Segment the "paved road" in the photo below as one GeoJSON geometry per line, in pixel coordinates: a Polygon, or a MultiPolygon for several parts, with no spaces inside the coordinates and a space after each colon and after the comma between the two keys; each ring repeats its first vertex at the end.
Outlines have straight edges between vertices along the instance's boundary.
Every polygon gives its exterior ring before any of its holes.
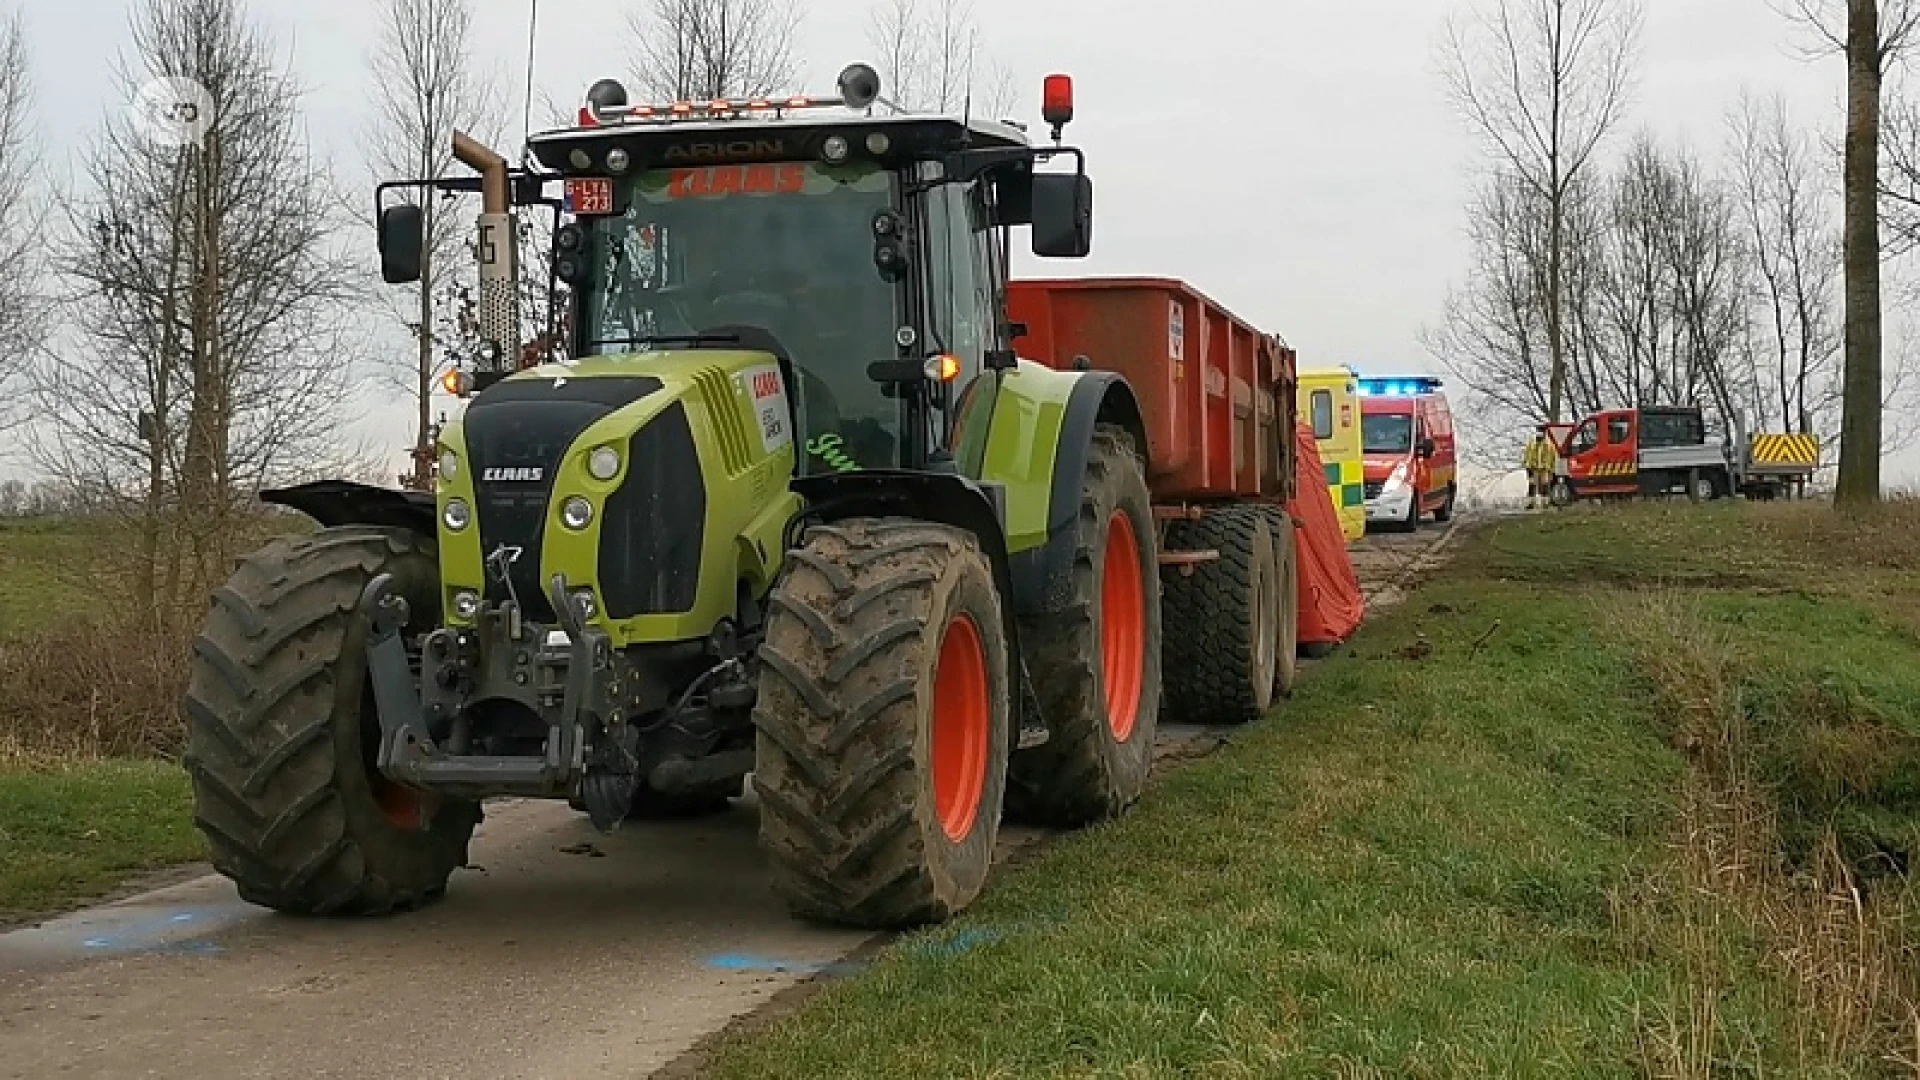
{"type": "MultiPolygon", "coordinates": [[[[475,867],[457,876],[446,900],[422,913],[379,921],[298,920],[243,905],[225,879],[208,876],[0,937],[0,1078],[189,1077],[199,1080],[258,1077],[465,1077],[556,1078],[645,1077],[789,986],[841,965],[872,936],[813,928],[791,920],[771,894],[755,838],[755,811],[745,799],[729,815],[704,823],[630,827],[604,838],[561,803],[515,802],[492,805],[473,846],[475,867]]],[[[1368,538],[1355,560],[1378,606],[1447,532],[1430,528],[1417,535],[1368,538]]],[[[1169,726],[1162,735],[1162,755],[1194,754],[1218,742],[1219,732],[1169,726]]],[[[1037,833],[1012,831],[1004,850],[1035,840],[1037,833]]]]}

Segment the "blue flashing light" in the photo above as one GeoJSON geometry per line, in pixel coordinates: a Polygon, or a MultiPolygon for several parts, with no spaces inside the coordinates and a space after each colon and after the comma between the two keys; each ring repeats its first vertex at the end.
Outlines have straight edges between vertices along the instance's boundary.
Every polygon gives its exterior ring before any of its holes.
{"type": "Polygon", "coordinates": [[[1363,378],[1359,380],[1359,393],[1363,396],[1390,397],[1410,397],[1437,392],[1443,385],[1442,379],[1430,376],[1392,377],[1363,378]]]}

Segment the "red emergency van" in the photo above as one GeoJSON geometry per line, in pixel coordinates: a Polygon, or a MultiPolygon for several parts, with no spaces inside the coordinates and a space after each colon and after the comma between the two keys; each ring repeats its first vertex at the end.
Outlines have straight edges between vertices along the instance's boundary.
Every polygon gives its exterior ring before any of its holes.
{"type": "Polygon", "coordinates": [[[1397,377],[1363,377],[1359,382],[1362,410],[1365,499],[1368,524],[1415,530],[1429,512],[1439,523],[1451,520],[1457,493],[1455,430],[1441,380],[1430,376],[1397,377]]]}

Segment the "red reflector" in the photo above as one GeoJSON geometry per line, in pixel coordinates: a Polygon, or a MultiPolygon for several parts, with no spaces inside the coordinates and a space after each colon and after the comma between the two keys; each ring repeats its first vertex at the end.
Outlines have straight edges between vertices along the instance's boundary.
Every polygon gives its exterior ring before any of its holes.
{"type": "Polygon", "coordinates": [[[582,127],[594,127],[599,125],[591,110],[587,106],[582,106],[579,111],[578,118],[578,125],[582,127]]]}
{"type": "Polygon", "coordinates": [[[1046,76],[1043,92],[1043,117],[1048,124],[1064,124],[1071,121],[1074,113],[1073,86],[1071,77],[1063,74],[1046,76]]]}
{"type": "Polygon", "coordinates": [[[567,178],[564,188],[564,211],[580,216],[605,215],[613,213],[613,184],[609,177],[587,177],[583,178],[567,178]]]}

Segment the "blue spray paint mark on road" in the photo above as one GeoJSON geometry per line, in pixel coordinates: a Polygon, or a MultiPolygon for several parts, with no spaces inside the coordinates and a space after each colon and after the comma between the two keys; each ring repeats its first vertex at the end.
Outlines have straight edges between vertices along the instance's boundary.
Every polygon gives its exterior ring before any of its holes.
{"type": "Polygon", "coordinates": [[[195,910],[179,910],[167,915],[133,921],[82,938],[79,943],[81,949],[96,953],[141,953],[145,952],[199,955],[215,954],[224,951],[220,945],[195,937],[179,938],[182,931],[194,924],[203,924],[204,928],[193,927],[203,933],[213,933],[224,920],[218,917],[225,912],[221,909],[195,910]]]}
{"type": "Polygon", "coordinates": [[[719,954],[708,958],[707,965],[724,970],[744,972],[763,972],[837,976],[851,974],[865,968],[865,963],[846,961],[800,961],[741,954],[719,954]]]}

